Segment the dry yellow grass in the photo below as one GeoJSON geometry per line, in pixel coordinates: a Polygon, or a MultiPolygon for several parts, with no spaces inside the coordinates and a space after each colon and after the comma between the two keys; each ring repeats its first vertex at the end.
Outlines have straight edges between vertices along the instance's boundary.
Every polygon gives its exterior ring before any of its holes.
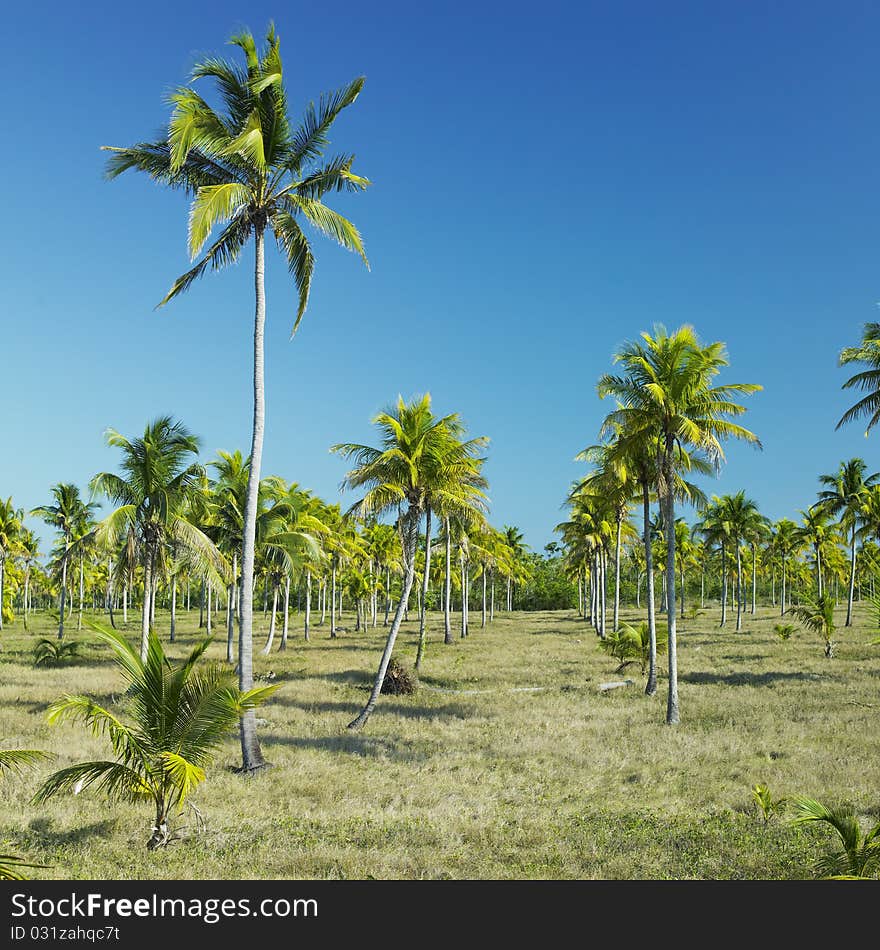
{"type": "MultiPolygon", "coordinates": [[[[314,627],[312,643],[304,643],[294,617],[289,650],[256,659],[257,674],[272,672],[284,685],[261,713],[264,751],[274,767],[251,780],[236,775],[237,741],[231,737],[196,798],[208,821],[208,833],[147,853],[150,810],[107,803],[89,792],[32,808],[27,799],[48,769],[107,754],[106,746],[74,725],[47,726],[45,706],[64,692],[83,692],[112,703],[121,683],[105,651],[89,647],[78,664],[50,670],[34,669],[28,650],[50,623],[41,619],[29,635],[17,624],[4,634],[0,684],[3,747],[43,748],[58,756],[52,764],[5,783],[0,847],[53,866],[40,876],[67,878],[789,878],[810,876],[812,860],[831,840],[818,830],[798,831],[779,818],[764,825],[751,800],[751,786],[766,783],[776,797],[798,793],[855,806],[865,821],[876,820],[880,779],[880,647],[870,645],[872,619],[859,610],[855,629],[840,631],[838,657],[826,660],[818,637],[805,631],[783,643],[771,632],[776,612],[766,607],[739,632],[717,629],[717,608],[683,624],[680,640],[681,725],[665,727],[665,678],[656,697],[646,698],[637,666],[615,675],[615,662],[598,650],[593,631],[570,612],[502,615],[485,631],[474,613],[470,638],[443,647],[439,616],[430,615],[430,642],[420,688],[413,697],[384,697],[363,733],[352,734],[344,728],[362,703],[377,662],[385,631],[348,632],[330,641],[327,627],[314,627]],[[598,683],[625,677],[637,684],[599,694],[598,683]]],[[[409,623],[395,654],[411,664],[417,625],[409,623]]],[[[182,619],[178,653],[196,638],[196,611],[182,619]]]]}

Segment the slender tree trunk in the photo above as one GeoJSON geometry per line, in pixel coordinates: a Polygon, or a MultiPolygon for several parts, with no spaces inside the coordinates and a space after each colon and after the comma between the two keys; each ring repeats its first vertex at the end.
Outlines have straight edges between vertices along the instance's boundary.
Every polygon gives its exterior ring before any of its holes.
{"type": "Polygon", "coordinates": [[[757,568],[757,549],[754,543],[752,545],[752,592],[751,613],[754,617],[756,613],[757,568]]]}
{"type": "Polygon", "coordinates": [[[310,639],[310,627],[311,605],[311,595],[312,581],[310,568],[306,573],[306,594],[305,603],[304,626],[304,638],[307,643],[310,639]]]}
{"type": "Polygon", "coordinates": [[[426,635],[426,625],[427,599],[429,580],[431,552],[431,509],[429,504],[426,508],[425,564],[422,591],[418,646],[414,669],[419,670],[424,655],[426,635]]]}
{"type": "Polygon", "coordinates": [[[77,628],[78,631],[82,629],[82,623],[84,604],[84,556],[81,552],[80,559],[79,586],[79,604],[77,628]]]}
{"type": "Polygon", "coordinates": [[[676,612],[675,607],[675,527],[673,485],[672,445],[671,440],[667,439],[666,450],[665,481],[667,488],[664,499],[665,515],[665,528],[667,543],[667,560],[666,571],[667,577],[668,611],[667,615],[669,679],[666,723],[672,725],[679,723],[680,719],[678,688],[676,612]]]}
{"type": "Polygon", "coordinates": [[[204,626],[204,614],[206,599],[206,583],[203,577],[200,585],[199,614],[199,630],[204,626]]]}
{"type": "Polygon", "coordinates": [[[784,616],[786,609],[786,561],[783,555],[782,562],[782,577],[781,600],[781,611],[780,615],[784,616]]]}
{"type": "Polygon", "coordinates": [[[65,543],[65,551],[62,557],[62,576],[60,598],[59,627],[57,637],[59,640],[63,639],[64,633],[64,627],[66,600],[67,570],[68,551],[67,548],[69,543],[66,538],[65,543]]]}
{"type": "Polygon", "coordinates": [[[741,561],[741,550],[739,540],[737,538],[736,551],[736,604],[737,608],[736,627],[736,631],[740,631],[742,624],[742,610],[743,606],[742,599],[742,584],[741,561]]]}
{"type": "Polygon", "coordinates": [[[175,575],[172,581],[171,605],[170,628],[170,642],[175,642],[176,636],[176,614],[177,592],[177,579],[175,575]]]}
{"type": "MultiPolygon", "coordinates": [[[[264,238],[263,227],[259,223],[255,227],[255,309],[253,379],[254,397],[253,429],[243,525],[242,562],[239,628],[239,689],[246,691],[253,688],[253,592],[256,518],[265,422],[264,379],[264,335],[265,313],[264,272],[264,238]]],[[[250,774],[266,765],[257,735],[254,710],[250,710],[241,717],[241,730],[242,770],[250,774]]]]}
{"type": "Polygon", "coordinates": [[[720,627],[724,628],[727,618],[727,596],[728,576],[726,558],[726,545],[722,538],[721,545],[722,577],[721,608],[721,618],[720,627]]]}
{"type": "Polygon", "coordinates": [[[403,533],[404,567],[403,589],[395,613],[370,696],[365,706],[354,720],[347,725],[349,729],[360,729],[366,723],[378,700],[395,643],[403,618],[405,607],[413,584],[416,550],[418,539],[418,529],[421,513],[418,508],[410,508],[407,513],[405,529],[403,533]]]}
{"type": "Polygon", "coordinates": [[[685,573],[683,565],[682,566],[680,572],[681,595],[680,618],[684,620],[685,614],[685,573]]]}
{"type": "Polygon", "coordinates": [[[385,604],[383,626],[388,626],[389,622],[389,617],[392,603],[391,596],[391,572],[390,565],[386,565],[386,599],[385,604]]]}
{"type": "Polygon", "coordinates": [[[461,601],[461,622],[460,637],[464,639],[467,635],[467,618],[466,587],[465,568],[466,562],[463,556],[460,561],[461,601]]]}
{"type": "Polygon", "coordinates": [[[607,629],[606,625],[607,607],[607,554],[603,546],[600,552],[599,559],[600,581],[601,610],[600,631],[600,638],[605,640],[607,629]]]}
{"type": "Polygon", "coordinates": [[[444,593],[444,644],[451,644],[454,642],[451,631],[451,528],[450,521],[447,517],[445,520],[445,573],[444,582],[445,586],[444,593]]]}
{"type": "Polygon", "coordinates": [[[128,620],[128,586],[127,581],[123,586],[123,624],[127,626],[128,620]]]}
{"type": "Polygon", "coordinates": [[[495,580],[494,567],[491,572],[491,581],[490,604],[489,617],[490,623],[494,621],[495,603],[495,580]]]}
{"type": "Polygon", "coordinates": [[[487,591],[486,568],[484,563],[482,571],[482,595],[481,618],[481,628],[485,628],[487,616],[487,591]]]}
{"type": "Polygon", "coordinates": [[[618,514],[616,530],[615,563],[613,622],[613,630],[617,632],[619,628],[620,585],[620,566],[622,523],[623,517],[618,514]]]}
{"type": "MultiPolygon", "coordinates": [[[[24,597],[24,605],[23,622],[25,631],[28,631],[29,592],[30,561],[27,561],[25,568],[24,597]]],[[[3,581],[2,576],[0,576],[0,630],[2,630],[2,619],[3,581]]],[[[0,565],[0,571],[2,571],[2,565],[0,565]]],[[[111,622],[112,620],[112,609],[111,611],[111,622]]]]}
{"type": "Polygon", "coordinates": [[[263,656],[270,653],[274,640],[276,625],[276,620],[278,597],[279,588],[277,584],[273,583],[273,592],[271,614],[270,627],[266,643],[262,651],[263,656]]]}
{"type": "Polygon", "coordinates": [[[153,561],[152,551],[147,547],[144,558],[144,601],[142,613],[141,638],[141,660],[146,661],[148,646],[151,610],[152,571],[153,561]]]}
{"type": "Polygon", "coordinates": [[[850,571],[849,587],[847,611],[845,626],[852,626],[852,618],[855,582],[856,564],[856,527],[853,523],[851,534],[851,548],[850,571]]]}
{"type": "Polygon", "coordinates": [[[289,627],[289,607],[291,579],[289,575],[285,579],[285,586],[283,610],[282,634],[279,649],[281,651],[286,650],[287,646],[289,627]]]}
{"type": "Polygon", "coordinates": [[[650,531],[650,487],[646,478],[642,483],[643,503],[643,541],[645,549],[646,567],[646,596],[648,616],[649,638],[649,667],[645,693],[650,696],[654,695],[657,690],[657,648],[654,585],[654,573],[650,531]]]}
{"type": "Polygon", "coordinates": [[[208,580],[206,583],[207,588],[206,599],[206,630],[208,638],[212,636],[212,585],[208,580]]]}
{"type": "Polygon", "coordinates": [[[330,626],[330,638],[336,638],[336,609],[337,605],[336,594],[336,566],[334,561],[331,570],[331,595],[330,626]]]}

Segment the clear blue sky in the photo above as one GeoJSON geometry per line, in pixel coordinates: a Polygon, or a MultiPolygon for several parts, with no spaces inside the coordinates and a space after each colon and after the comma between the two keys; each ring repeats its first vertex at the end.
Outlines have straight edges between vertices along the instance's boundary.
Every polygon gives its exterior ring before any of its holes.
{"type": "Polygon", "coordinates": [[[333,442],[371,440],[370,416],[398,395],[430,391],[438,411],[460,411],[473,433],[489,435],[492,521],[519,525],[535,549],[550,540],[568,484],[585,470],[572,456],[594,440],[604,410],[594,386],[619,344],[657,323],[693,323],[704,340],[726,340],[731,363],[726,380],[762,383],[745,421],[764,441],[763,453],[733,444],[722,477],[705,485],[711,493],[745,489],[771,517],[791,516],[814,500],[818,475],[857,453],[879,469],[878,435],[865,440],[859,425],[835,434],[833,425],[850,402],[836,356],[877,313],[880,140],[876,3],[446,3],[234,4],[18,4],[5,15],[7,95],[1,243],[3,398],[0,494],[27,508],[45,502],[52,482],[86,480],[117,462],[101,435],[108,425],[134,436],[154,416],[172,412],[203,437],[205,461],[219,449],[248,448],[250,428],[251,258],[221,276],[209,275],[162,312],[152,308],[186,265],[186,199],[135,176],[103,182],[101,144],[126,145],[152,136],[168,119],[164,94],[185,79],[198,53],[237,52],[224,42],[242,24],[261,34],[273,18],[280,36],[293,109],[363,73],[365,92],[335,125],[333,147],[357,152],[356,170],[375,181],[369,192],[336,203],[362,230],[373,269],[320,238],[311,304],[295,342],[288,342],[295,297],[280,257],[268,256],[267,429],[263,471],[278,473],[335,501],[345,464],[327,451],[333,442]]]}

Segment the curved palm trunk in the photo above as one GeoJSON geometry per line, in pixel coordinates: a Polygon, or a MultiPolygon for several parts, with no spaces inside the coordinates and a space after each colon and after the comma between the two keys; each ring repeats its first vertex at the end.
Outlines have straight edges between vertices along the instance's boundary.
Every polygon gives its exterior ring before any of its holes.
{"type": "Polygon", "coordinates": [[[263,656],[270,653],[274,640],[276,625],[276,621],[278,598],[279,589],[277,584],[273,583],[273,590],[271,614],[270,627],[266,643],[262,651],[263,656]]]}
{"type": "MultiPolygon", "coordinates": [[[[265,315],[264,270],[264,229],[258,224],[255,228],[255,308],[254,331],[253,382],[254,397],[252,438],[243,524],[242,566],[239,626],[239,689],[246,691],[253,688],[253,592],[256,518],[265,422],[264,371],[264,337],[265,315]]],[[[240,719],[240,735],[242,755],[242,772],[251,773],[266,765],[256,732],[256,718],[253,710],[249,710],[240,719]]]]}
{"type": "Polygon", "coordinates": [[[415,558],[420,518],[419,508],[410,508],[407,513],[404,535],[404,556],[405,566],[402,592],[395,613],[370,696],[366,704],[357,717],[348,724],[349,729],[360,729],[366,723],[378,700],[393,650],[395,641],[402,623],[406,604],[412,587],[415,568],[415,558]]]}
{"type": "Polygon", "coordinates": [[[665,482],[669,487],[664,498],[665,518],[665,529],[667,540],[667,562],[666,569],[668,610],[667,615],[669,680],[666,723],[672,725],[680,722],[679,699],[678,694],[676,617],[675,602],[676,598],[675,587],[675,533],[674,498],[671,488],[673,484],[672,445],[671,440],[667,440],[665,464],[665,482]]]}
{"type": "Polygon", "coordinates": [[[427,596],[428,592],[431,554],[431,508],[427,506],[426,511],[425,567],[422,588],[418,649],[414,669],[419,670],[424,654],[426,633],[427,596]]]}
{"type": "Polygon", "coordinates": [[[620,583],[620,565],[622,522],[622,516],[618,514],[616,530],[615,563],[615,578],[613,614],[613,629],[616,633],[619,628],[620,583]]]}
{"type": "Polygon", "coordinates": [[[645,547],[646,567],[646,595],[648,615],[649,639],[649,661],[648,678],[645,689],[646,695],[653,696],[657,690],[657,650],[654,593],[654,572],[650,533],[650,488],[646,479],[642,484],[643,494],[643,542],[645,547]]]}
{"type": "Polygon", "coordinates": [[[851,551],[850,574],[847,613],[845,624],[847,627],[852,625],[852,617],[854,596],[856,565],[856,526],[853,524],[851,536],[851,551]]]}

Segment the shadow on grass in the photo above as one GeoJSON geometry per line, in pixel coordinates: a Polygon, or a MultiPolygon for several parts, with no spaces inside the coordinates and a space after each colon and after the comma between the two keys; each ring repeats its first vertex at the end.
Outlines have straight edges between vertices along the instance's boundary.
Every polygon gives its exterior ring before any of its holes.
{"type": "Polygon", "coordinates": [[[709,684],[739,686],[771,686],[776,682],[783,681],[815,681],[828,678],[827,675],[805,672],[769,672],[757,674],[745,672],[739,673],[721,674],[702,672],[680,674],[679,680],[693,684],[709,684]]]}
{"type": "MultiPolygon", "coordinates": [[[[390,699],[383,696],[379,700],[373,714],[374,716],[393,715],[408,719],[425,720],[444,718],[464,719],[472,717],[476,711],[473,707],[462,703],[449,703],[437,706],[413,705],[397,700],[390,699]]],[[[279,704],[297,708],[309,713],[336,713],[353,718],[363,707],[362,703],[323,701],[313,703],[287,699],[279,695],[276,700],[279,704]]]]}
{"type": "Polygon", "coordinates": [[[411,744],[402,745],[388,739],[347,732],[342,735],[310,738],[290,737],[274,737],[264,743],[269,755],[273,745],[284,745],[295,748],[328,752],[334,755],[342,754],[355,755],[366,758],[388,758],[412,764],[420,764],[431,758],[431,752],[424,748],[418,748],[411,744]]]}
{"type": "Polygon", "coordinates": [[[28,823],[27,832],[35,843],[46,848],[57,848],[80,844],[96,837],[106,838],[116,833],[118,829],[118,818],[107,819],[64,831],[53,830],[51,819],[41,817],[33,819],[28,823]]]}

